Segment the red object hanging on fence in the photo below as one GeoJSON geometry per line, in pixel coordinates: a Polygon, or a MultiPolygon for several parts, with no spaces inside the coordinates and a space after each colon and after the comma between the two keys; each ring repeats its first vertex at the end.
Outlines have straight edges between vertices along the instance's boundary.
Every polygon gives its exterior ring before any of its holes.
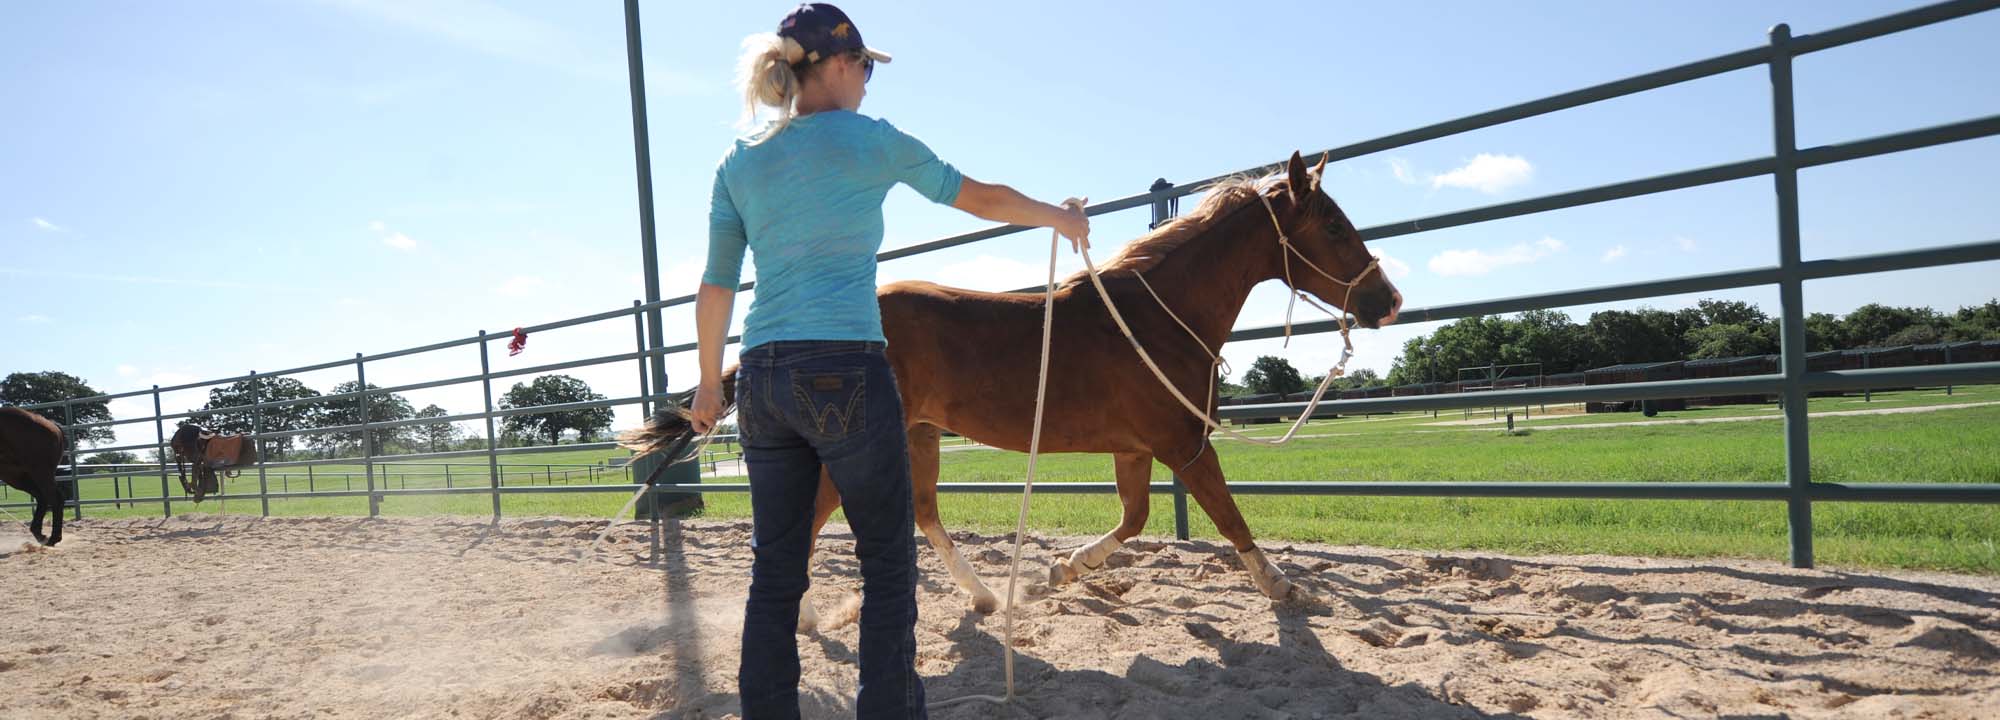
{"type": "Polygon", "coordinates": [[[510,357],[521,353],[525,348],[527,341],[527,335],[521,328],[517,327],[512,332],[512,338],[508,344],[509,353],[510,357]]]}

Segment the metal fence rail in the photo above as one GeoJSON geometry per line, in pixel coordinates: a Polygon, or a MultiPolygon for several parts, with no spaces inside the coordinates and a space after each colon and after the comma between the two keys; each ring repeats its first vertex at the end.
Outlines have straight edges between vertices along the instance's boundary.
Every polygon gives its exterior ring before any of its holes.
{"type": "MultiPolygon", "coordinates": [[[[1806,168],[2000,134],[2000,116],[1990,116],[1810,148],[1796,148],[1791,61],[1797,56],[1994,10],[2000,0],[1953,0],[1795,38],[1780,24],[1764,45],[1322,151],[1314,159],[1344,160],[1763,65],[1771,80],[1773,148],[1771,155],[1363,228],[1362,237],[1373,240],[1768,175],[1773,179],[1778,221],[1778,265],[1404,310],[1405,322],[1443,321],[1471,316],[1776,284],[1781,298],[1781,372],[1758,376],[1329,401],[1321,412],[1348,413],[1457,409],[1503,405],[1670,398],[1719,394],[1775,394],[1783,397],[1787,476],[1782,483],[1460,482],[1287,482],[1231,484],[1238,494],[1645,499],[1765,500],[1786,502],[1791,535],[1790,558],[1795,567],[1811,566],[1813,501],[2000,503],[2000,484],[1835,484],[1812,482],[1805,397],[1813,390],[2000,382],[2000,362],[1867,370],[1806,372],[1802,285],[1807,280],[2000,259],[2000,240],[1809,261],[1799,256],[1797,173],[1806,168]]],[[[637,335],[636,351],[494,373],[487,358],[488,334],[297,368],[29,406],[72,413],[76,403],[153,396],[154,415],[67,427],[85,429],[152,421],[156,443],[96,450],[165,449],[164,421],[217,413],[253,413],[261,424],[262,411],[307,402],[353,401],[364,409],[371,396],[477,382],[485,388],[485,411],[438,418],[256,433],[259,440],[331,433],[364,433],[362,458],[261,463],[257,470],[334,464],[363,465],[369,478],[367,490],[273,493],[261,482],[257,495],[230,495],[232,499],[268,500],[315,497],[367,497],[374,515],[382,499],[402,496],[488,494],[498,519],[501,495],[558,492],[632,492],[632,485],[502,486],[498,458],[513,451],[498,448],[492,420],[509,415],[650,403],[662,399],[663,389],[648,386],[647,362],[695,349],[694,342],[666,346],[657,327],[648,335],[645,320],[661,309],[694,303],[693,294],[524,328],[532,333],[630,317],[637,335]],[[260,402],[234,408],[161,414],[160,393],[351,366],[365,389],[366,363],[477,344],[481,352],[479,374],[303,400],[260,402]],[[617,362],[636,362],[642,384],[640,396],[531,408],[495,409],[492,380],[617,362]],[[375,456],[365,433],[428,422],[485,420],[487,450],[375,456]],[[486,455],[485,486],[394,489],[375,486],[374,470],[380,463],[486,455]]],[[[1170,201],[1196,193],[1232,174],[1169,186],[1087,207],[1092,216],[1150,206],[1155,222],[1166,219],[1170,201]]],[[[1027,228],[1003,225],[879,253],[883,262],[1009,235],[1027,228]]],[[[158,501],[172,515],[165,467],[117,476],[160,474],[160,497],[74,500],[69,503],[80,518],[84,506],[158,501]]],[[[1221,407],[1221,418],[1295,417],[1304,403],[1221,407]]],[[[744,492],[742,482],[664,485],[656,493],[744,492]]],[[[1020,492],[1019,483],[944,483],[941,492],[1020,492]]],[[[1187,537],[1186,497],[1177,482],[1152,484],[1155,490],[1174,493],[1178,535],[1187,537]]],[[[1050,483],[1037,490],[1056,493],[1113,492],[1113,483],[1050,483]]],[[[1236,329],[1231,340],[1277,338],[1278,326],[1236,329]]],[[[1335,331],[1334,321],[1297,324],[1293,335],[1335,331]]],[[[1247,169],[1252,174],[1275,171],[1276,164],[1247,169]]]]}

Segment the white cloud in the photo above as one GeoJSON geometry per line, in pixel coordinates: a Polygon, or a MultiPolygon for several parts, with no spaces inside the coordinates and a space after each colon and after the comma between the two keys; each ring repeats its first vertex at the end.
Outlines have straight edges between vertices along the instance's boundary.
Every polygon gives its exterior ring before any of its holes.
{"type": "Polygon", "coordinates": [[[41,230],[51,232],[66,232],[67,228],[61,226],[41,217],[31,218],[31,223],[41,230]]]}
{"type": "Polygon", "coordinates": [[[1480,153],[1465,165],[1445,173],[1432,176],[1431,181],[1433,189],[1448,187],[1473,189],[1490,195],[1527,182],[1533,175],[1533,165],[1521,156],[1480,153]]]}
{"type": "MultiPolygon", "coordinates": [[[[412,3],[402,0],[330,0],[330,4],[350,13],[400,27],[436,43],[485,54],[553,68],[598,81],[622,83],[627,75],[622,45],[605,46],[529,14],[485,0],[436,0],[412,3]]],[[[648,92],[655,94],[694,95],[710,92],[714,85],[698,75],[671,66],[647,67],[648,92]]]]}
{"type": "Polygon", "coordinates": [[[31,324],[48,324],[53,320],[46,316],[38,314],[28,314],[17,319],[21,322],[31,324]]]}
{"type": "Polygon", "coordinates": [[[136,367],[129,365],[121,364],[116,367],[116,371],[119,376],[128,378],[136,376],[139,371],[136,367]]]}
{"type": "Polygon", "coordinates": [[[337,298],[335,305],[342,307],[354,307],[363,305],[365,301],[359,298],[348,296],[337,298]]]}
{"type": "Polygon", "coordinates": [[[1419,180],[1410,168],[1408,161],[1398,157],[1391,157],[1386,160],[1395,179],[1405,184],[1417,184],[1419,180]]]}
{"type": "Polygon", "coordinates": [[[1443,276],[1470,276],[1483,275],[1501,267],[1531,263],[1567,248],[1564,243],[1551,237],[1545,237],[1533,243],[1518,243],[1497,253],[1490,253],[1476,249],[1459,249],[1447,250],[1431,258],[1428,262],[1430,271],[1443,276]]]}
{"type": "Polygon", "coordinates": [[[130,284],[147,284],[225,289],[237,289],[279,291],[291,289],[275,285],[263,285],[221,280],[192,279],[173,277],[158,277],[84,273],[53,270],[0,267],[0,275],[13,275],[46,279],[51,277],[130,284]]]}
{"type": "Polygon", "coordinates": [[[1683,236],[1676,236],[1674,239],[1677,246],[1681,251],[1691,253],[1697,251],[1697,245],[1694,239],[1683,236]]]}
{"type": "Polygon", "coordinates": [[[511,297],[525,297],[533,294],[547,285],[546,281],[539,276],[529,275],[519,275],[510,277],[493,290],[498,294],[511,297]]]}
{"type": "MultiPolygon", "coordinates": [[[[705,258],[684,260],[667,268],[660,278],[662,285],[661,292],[663,297],[672,297],[697,292],[706,266],[705,258]]],[[[644,288],[643,274],[639,274],[635,285],[644,288]]],[[[744,279],[751,275],[750,268],[744,267],[744,279]]]]}
{"type": "Polygon", "coordinates": [[[1606,251],[1600,260],[1605,263],[1609,263],[1614,262],[1624,257],[1628,254],[1628,250],[1625,245],[1620,244],[1606,251]]]}
{"type": "Polygon", "coordinates": [[[1406,263],[1395,257],[1385,254],[1378,254],[1379,266],[1390,280],[1398,280],[1409,275],[1411,268],[1406,263]]]}
{"type": "Polygon", "coordinates": [[[383,245],[405,252],[414,251],[418,246],[418,242],[401,232],[391,230],[383,221],[375,220],[368,223],[368,229],[379,237],[383,245]]]}
{"type": "Polygon", "coordinates": [[[388,246],[406,252],[413,251],[417,246],[417,242],[401,232],[396,232],[383,237],[382,242],[388,246]]]}

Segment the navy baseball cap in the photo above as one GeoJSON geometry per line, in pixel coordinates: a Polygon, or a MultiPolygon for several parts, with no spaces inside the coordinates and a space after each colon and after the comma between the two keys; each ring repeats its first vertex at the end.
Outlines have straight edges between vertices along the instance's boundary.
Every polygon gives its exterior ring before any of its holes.
{"type": "Polygon", "coordinates": [[[889,54],[866,46],[857,27],[845,13],[833,5],[824,3],[807,3],[799,6],[781,21],[777,35],[795,40],[806,50],[804,63],[812,63],[850,51],[861,51],[877,63],[887,63],[892,60],[889,54]]]}

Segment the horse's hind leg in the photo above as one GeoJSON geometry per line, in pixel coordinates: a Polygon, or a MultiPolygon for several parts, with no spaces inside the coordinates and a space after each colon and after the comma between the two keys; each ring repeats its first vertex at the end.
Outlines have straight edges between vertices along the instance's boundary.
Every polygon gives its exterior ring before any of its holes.
{"type": "MultiPolygon", "coordinates": [[[[49,531],[49,546],[54,547],[56,543],[62,542],[63,504],[63,492],[61,483],[56,482],[56,470],[54,464],[50,464],[48,478],[49,513],[55,515],[49,531]]],[[[70,467],[70,490],[76,493],[77,502],[83,502],[83,488],[76,484],[76,467],[70,467]]]]}
{"type": "Polygon", "coordinates": [[[1147,521],[1150,509],[1150,481],[1153,457],[1144,453],[1126,453],[1115,455],[1115,470],[1117,490],[1123,509],[1121,521],[1117,527],[1091,544],[1075,550],[1066,560],[1060,560],[1050,567],[1050,582],[1055,585],[1072,581],[1086,572],[1096,570],[1125,543],[1142,532],[1147,521]]]}
{"type": "Polygon", "coordinates": [[[1272,599],[1284,600],[1292,593],[1293,585],[1280,569],[1273,564],[1255,544],[1247,525],[1227,488],[1213,448],[1204,448],[1203,453],[1181,472],[1182,481],[1223,536],[1231,542],[1257,588],[1272,599]]]}
{"type": "MultiPolygon", "coordinates": [[[[34,507],[30,529],[33,536],[37,543],[44,545],[50,544],[48,538],[43,531],[44,517],[48,510],[48,504],[43,501],[42,492],[29,493],[34,501],[34,507]]],[[[58,509],[56,522],[60,523],[60,511],[58,509]]]]}
{"type": "Polygon", "coordinates": [[[53,547],[62,541],[63,514],[62,493],[58,488],[53,494],[54,496],[49,504],[51,506],[52,526],[49,537],[46,544],[53,547]]]}
{"type": "MultiPolygon", "coordinates": [[[[42,516],[46,516],[50,503],[44,496],[40,482],[34,482],[35,478],[30,474],[23,488],[35,488],[28,491],[28,498],[34,499],[34,522],[28,525],[28,534],[34,534],[34,541],[43,544],[49,544],[47,535],[42,533],[42,516]]],[[[59,505],[56,509],[56,522],[62,522],[62,509],[59,505]]]]}
{"type": "Polygon", "coordinates": [[[908,428],[915,523],[944,561],[957,585],[971,596],[974,611],[985,615],[999,609],[999,601],[996,595],[986,587],[970,564],[966,561],[942,526],[939,514],[937,486],[940,472],[940,429],[933,425],[919,424],[908,428]]]}
{"type": "MultiPolygon", "coordinates": [[[[818,559],[816,547],[818,538],[831,515],[841,505],[841,500],[827,470],[822,466],[819,485],[816,496],[811,540],[809,545],[807,566],[809,576],[818,559]]],[[[819,624],[819,617],[809,597],[801,601],[796,633],[801,634],[808,634],[817,629],[819,624]]]]}

